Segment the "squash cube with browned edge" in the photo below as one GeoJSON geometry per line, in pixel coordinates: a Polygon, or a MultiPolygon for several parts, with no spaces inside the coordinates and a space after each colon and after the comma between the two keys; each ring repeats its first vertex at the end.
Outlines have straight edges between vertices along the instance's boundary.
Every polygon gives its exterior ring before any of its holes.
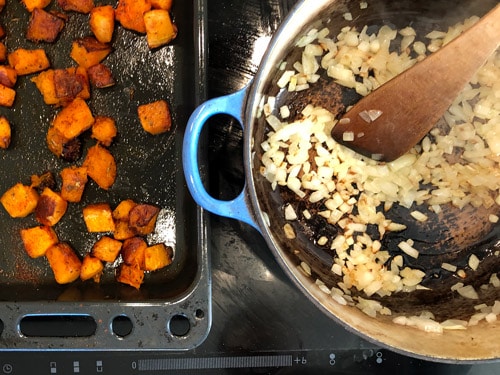
{"type": "Polygon", "coordinates": [[[163,243],[159,243],[151,246],[148,246],[145,250],[145,271],[155,271],[165,267],[172,263],[172,250],[163,243]]]}
{"type": "Polygon", "coordinates": [[[116,162],[112,154],[106,148],[99,145],[96,145],[89,148],[85,159],[82,165],[87,168],[87,172],[89,177],[96,182],[99,187],[105,190],[109,189],[115,182],[117,171],[116,162]]]}
{"type": "Polygon", "coordinates": [[[5,65],[1,65],[0,68],[0,84],[13,89],[17,81],[17,72],[11,67],[5,65]]]}
{"type": "Polygon", "coordinates": [[[115,81],[112,74],[111,70],[105,65],[103,63],[99,63],[88,68],[87,70],[90,81],[93,86],[97,88],[106,88],[115,85],[115,81]]]}
{"type": "Polygon", "coordinates": [[[149,0],[119,0],[116,7],[115,12],[115,19],[126,29],[132,30],[142,34],[146,33],[146,29],[143,18],[145,13],[149,11],[151,7],[149,0]]]}
{"type": "Polygon", "coordinates": [[[53,120],[53,126],[61,135],[67,139],[76,138],[85,131],[91,128],[94,122],[94,118],[86,102],[82,99],[76,98],[59,112],[53,120]]]}
{"type": "Polygon", "coordinates": [[[85,281],[91,279],[98,283],[103,272],[104,266],[100,259],[96,258],[89,254],[86,254],[83,259],[80,272],[80,277],[82,281],[85,281]]]}
{"type": "Polygon", "coordinates": [[[29,186],[24,185],[21,183],[17,183],[5,192],[0,199],[0,202],[11,217],[16,218],[25,217],[33,212],[34,212],[39,200],[39,196],[35,189],[29,186]]]}
{"type": "Polygon", "coordinates": [[[112,211],[110,205],[107,203],[97,203],[93,204],[89,204],[83,208],[83,216],[88,232],[113,232],[115,227],[114,222],[112,216],[112,211]]]}
{"type": "Polygon", "coordinates": [[[116,260],[122,248],[122,242],[107,236],[102,236],[93,246],[91,252],[92,256],[101,260],[101,261],[113,263],[116,260]]]}
{"type": "Polygon", "coordinates": [[[61,196],[60,194],[47,187],[42,190],[42,192],[35,210],[35,216],[38,222],[44,225],[53,226],[59,222],[66,212],[68,204],[61,196]]]}
{"type": "Polygon", "coordinates": [[[90,86],[88,76],[85,68],[79,67],[72,67],[64,69],[49,69],[40,73],[31,79],[35,84],[43,97],[45,104],[52,105],[66,105],[71,102],[76,98],[84,99],[85,100],[90,98],[90,86]]]}
{"type": "Polygon", "coordinates": [[[35,42],[46,42],[51,43],[55,41],[64,27],[65,25],[65,19],[57,14],[50,12],[48,12],[40,8],[35,8],[31,14],[31,15],[26,34],[26,39],[35,42]]]}
{"type": "Polygon", "coordinates": [[[125,240],[122,245],[121,254],[123,260],[125,264],[137,267],[144,270],[145,266],[145,251],[148,246],[145,240],[141,237],[134,237],[125,240]]]}
{"type": "Polygon", "coordinates": [[[81,265],[81,261],[68,243],[60,242],[47,249],[46,253],[46,257],[53,272],[57,283],[62,284],[71,283],[80,277],[81,265]]]}
{"type": "Polygon", "coordinates": [[[65,168],[61,171],[60,175],[62,179],[61,194],[62,198],[69,202],[74,202],[72,203],[80,202],[87,182],[88,181],[87,174],[87,169],[84,167],[71,166],[65,168]]]}
{"type": "Polygon", "coordinates": [[[77,39],[73,41],[70,56],[78,65],[86,69],[101,62],[103,60],[111,53],[112,47],[108,44],[99,42],[96,38],[88,36],[83,38],[77,39]]]}
{"type": "Polygon", "coordinates": [[[114,31],[115,21],[115,12],[114,8],[110,5],[101,5],[93,8],[90,13],[90,17],[89,22],[90,28],[97,40],[102,43],[108,43],[112,41],[114,31]]]}
{"type": "Polygon", "coordinates": [[[80,13],[88,14],[94,7],[94,0],[57,0],[58,5],[65,11],[72,11],[80,13]]]}
{"type": "Polygon", "coordinates": [[[172,21],[169,13],[167,10],[159,9],[154,9],[144,13],[144,21],[146,29],[146,34],[148,46],[152,49],[160,47],[169,43],[176,38],[178,32],[177,27],[172,21]]]}
{"type": "Polygon", "coordinates": [[[51,0],[22,0],[22,2],[28,11],[30,12],[34,11],[35,8],[44,8],[48,6],[50,4],[51,0]]]}
{"type": "Polygon", "coordinates": [[[66,144],[72,140],[65,137],[52,125],[48,128],[46,137],[46,141],[48,149],[55,155],[61,158],[66,144]]]}
{"type": "Polygon", "coordinates": [[[31,50],[20,48],[8,54],[8,61],[10,66],[15,69],[16,73],[19,75],[26,75],[39,72],[49,68],[50,67],[50,63],[44,49],[37,49],[31,50]]]}
{"type": "Polygon", "coordinates": [[[138,204],[132,208],[129,214],[129,225],[137,234],[142,235],[146,235],[151,233],[155,230],[156,220],[160,211],[158,207],[148,204],[138,204]]]}
{"type": "Polygon", "coordinates": [[[50,171],[46,171],[41,174],[37,175],[38,174],[34,174],[30,176],[31,186],[39,191],[43,191],[44,188],[48,187],[54,190],[56,185],[56,182],[54,174],[50,171]]]}
{"type": "Polygon", "coordinates": [[[6,117],[2,116],[0,116],[0,148],[1,148],[5,149],[9,147],[11,140],[11,128],[10,123],[6,117]]]}
{"type": "Polygon", "coordinates": [[[144,271],[136,266],[132,266],[122,263],[118,269],[116,279],[119,282],[133,287],[139,289],[144,279],[144,271]]]}
{"type": "Polygon", "coordinates": [[[144,130],[149,133],[155,135],[163,133],[170,130],[171,124],[171,117],[170,110],[168,104],[165,100],[156,101],[138,106],[138,114],[140,122],[144,130]]]}
{"type": "Polygon", "coordinates": [[[55,232],[52,227],[48,226],[36,226],[36,227],[21,229],[20,232],[21,237],[26,253],[32,258],[37,258],[45,255],[48,248],[49,248],[59,242],[58,236],[55,232]]]}
{"type": "Polygon", "coordinates": [[[65,105],[77,98],[84,99],[82,100],[90,99],[90,89],[89,78],[86,69],[78,66],[79,67],[71,67],[64,69],[54,69],[54,85],[55,95],[59,100],[61,105],[65,105]]]}
{"type": "Polygon", "coordinates": [[[105,116],[96,116],[94,124],[92,126],[92,132],[91,137],[97,140],[101,144],[105,146],[110,146],[113,140],[117,134],[117,129],[115,121],[113,118],[105,116]]]}

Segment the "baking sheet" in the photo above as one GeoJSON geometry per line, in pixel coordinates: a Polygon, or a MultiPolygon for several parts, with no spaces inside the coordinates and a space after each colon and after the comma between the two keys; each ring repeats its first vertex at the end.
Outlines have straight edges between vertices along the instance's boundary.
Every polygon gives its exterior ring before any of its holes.
{"type": "MultiPolygon", "coordinates": [[[[117,26],[112,44],[114,50],[103,62],[112,70],[116,85],[105,89],[92,89],[92,97],[89,103],[93,114],[114,117],[119,134],[109,149],[117,161],[117,179],[111,189],[104,191],[89,179],[81,204],[69,204],[66,216],[54,227],[60,240],[69,242],[80,255],[87,253],[100,235],[87,233],[82,217],[82,208],[89,203],[107,202],[113,207],[126,198],[162,207],[155,232],[148,237],[148,242],[163,242],[174,248],[174,262],[165,269],[146,275],[144,283],[139,290],[115,282],[114,267],[107,267],[100,283],[77,281],[68,285],[57,285],[45,258],[31,259],[24,252],[19,234],[19,229],[38,225],[33,216],[22,219],[11,219],[2,207],[0,211],[0,317],[3,327],[0,337],[0,347],[7,348],[47,347],[51,348],[156,349],[187,349],[197,345],[206,337],[210,324],[209,277],[204,215],[192,200],[185,186],[180,159],[184,126],[190,113],[204,97],[205,49],[204,45],[205,11],[204,0],[191,2],[176,1],[171,12],[180,32],[172,44],[152,51],[148,48],[145,37],[117,26]],[[19,330],[18,322],[31,314],[50,316],[64,315],[70,317],[88,315],[97,323],[95,334],[85,337],[24,337],[19,330]],[[153,137],[142,130],[137,117],[138,105],[165,98],[170,104],[173,122],[170,132],[153,137]],[[122,315],[131,321],[133,328],[126,337],[119,337],[112,329],[113,322],[122,315]],[[172,333],[170,318],[181,316],[189,323],[188,333],[179,336],[172,333]]],[[[16,103],[12,108],[0,108],[0,114],[8,118],[13,129],[12,141],[8,150],[0,150],[0,193],[19,182],[29,184],[31,175],[51,171],[57,175],[61,169],[72,164],[57,158],[46,148],[45,137],[49,124],[59,109],[45,105],[30,76],[18,78],[16,103]]],[[[69,56],[71,42],[74,38],[92,35],[88,26],[88,16],[70,12],[65,27],[56,44],[28,42],[24,37],[30,15],[19,2],[8,2],[0,17],[7,32],[5,43],[9,51],[19,48],[44,48],[54,69],[77,65],[69,56]]],[[[89,136],[85,136],[84,150],[94,143],[89,136]]],[[[96,2],[96,5],[117,3],[108,1],[96,2]]],[[[54,1],[47,9],[58,9],[54,1]]]]}

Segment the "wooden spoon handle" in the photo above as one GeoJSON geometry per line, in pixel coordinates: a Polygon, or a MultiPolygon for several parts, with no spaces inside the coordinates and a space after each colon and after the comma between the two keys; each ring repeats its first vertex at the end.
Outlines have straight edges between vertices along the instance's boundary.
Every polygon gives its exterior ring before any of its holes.
{"type": "Polygon", "coordinates": [[[360,100],[344,117],[350,119],[341,121],[333,128],[332,135],[339,142],[367,156],[386,161],[394,160],[409,150],[425,136],[449,107],[474,74],[497,48],[500,42],[500,4],[469,29],[435,53],[431,54],[423,60],[386,83],[370,94],[360,100]],[[381,115],[375,120],[369,123],[360,117],[370,111],[381,111],[381,115]],[[344,132],[354,132],[354,141],[343,141],[344,132]]]}

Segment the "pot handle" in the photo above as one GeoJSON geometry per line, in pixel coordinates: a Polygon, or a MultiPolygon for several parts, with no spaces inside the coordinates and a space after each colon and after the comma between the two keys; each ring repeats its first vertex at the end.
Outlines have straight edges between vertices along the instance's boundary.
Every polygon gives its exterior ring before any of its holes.
{"type": "Polygon", "coordinates": [[[204,186],[200,174],[198,159],[198,149],[200,134],[204,126],[209,118],[217,114],[225,114],[235,117],[243,128],[242,116],[244,101],[248,87],[245,88],[232,94],[209,100],[199,106],[193,113],[189,119],[184,137],[182,154],[184,173],[188,188],[196,203],[203,208],[215,214],[222,216],[239,220],[248,224],[259,230],[258,226],[253,217],[250,210],[250,205],[246,198],[246,183],[242,191],[235,199],[228,201],[218,200],[209,195],[204,186]]]}

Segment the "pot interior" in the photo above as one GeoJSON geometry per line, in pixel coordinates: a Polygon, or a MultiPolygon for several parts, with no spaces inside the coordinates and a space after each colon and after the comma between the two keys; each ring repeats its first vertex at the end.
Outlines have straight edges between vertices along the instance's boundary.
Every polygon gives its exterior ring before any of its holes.
{"type": "MultiPolygon", "coordinates": [[[[413,206],[409,209],[396,204],[385,214],[389,219],[406,225],[406,230],[385,235],[381,245],[393,256],[403,255],[405,266],[425,272],[420,289],[412,292],[398,292],[388,296],[368,295],[351,287],[352,297],[368,298],[380,302],[393,313],[389,316],[369,317],[354,307],[340,305],[318,288],[317,279],[329,288],[337,287],[343,278],[332,272],[335,254],[330,248],[331,243],[321,244],[317,240],[323,236],[334,239],[340,228],[316,214],[324,209],[324,202],[311,203],[307,197],[299,198],[287,188],[278,186],[274,191],[261,173],[262,144],[269,129],[265,116],[252,116],[259,113],[258,106],[270,97],[276,98],[273,113],[278,114],[281,107],[285,105],[290,109],[290,120],[300,118],[303,108],[308,104],[325,107],[338,117],[361,97],[352,90],[331,83],[331,79],[323,75],[310,89],[297,92],[280,89],[277,84],[283,73],[279,61],[286,61],[288,67],[301,58],[302,49],[295,46],[295,42],[312,28],[321,29],[328,26],[331,36],[338,35],[344,26],[354,26],[360,31],[365,25],[374,32],[384,25],[399,29],[411,26],[422,36],[436,29],[447,31],[447,27],[474,15],[481,16],[496,5],[496,1],[460,1],[451,7],[449,1],[366,1],[366,9],[356,1],[324,1],[317,4],[316,15],[303,28],[297,25],[297,14],[282,26],[264,59],[247,104],[248,138],[254,147],[248,147],[251,168],[248,177],[252,197],[264,235],[279,261],[312,300],[333,317],[366,337],[406,353],[443,360],[470,360],[499,358],[500,345],[494,343],[494,338],[500,331],[500,324],[480,322],[477,326],[435,334],[393,323],[394,316],[414,316],[430,310],[437,322],[452,319],[468,320],[477,310],[476,306],[481,303],[491,306],[499,299],[499,288],[482,288],[500,269],[498,256],[500,248],[499,233],[500,227],[489,219],[491,214],[499,214],[498,204],[488,208],[468,205],[460,209],[445,204],[439,214],[433,214],[424,207],[413,206]],[[479,300],[460,297],[451,288],[461,279],[456,273],[442,269],[443,262],[453,264],[466,272],[466,283],[481,291],[479,300]],[[421,251],[417,259],[402,253],[397,244],[410,238],[421,251]],[[424,222],[408,219],[408,212],[416,209],[425,211],[429,219],[424,222]],[[296,221],[285,220],[284,210],[289,203],[299,215],[296,221]],[[472,253],[480,260],[478,268],[473,271],[468,264],[472,253]],[[329,100],[319,100],[315,94],[324,91],[331,92],[329,100]],[[290,239],[283,228],[290,224],[296,237],[290,239]],[[305,210],[313,214],[311,218],[301,215],[305,210]],[[347,11],[353,20],[346,20],[347,11]],[[279,41],[288,40],[293,42],[284,44],[279,41]]],[[[368,227],[368,232],[373,238],[379,235],[376,229],[368,227]]]]}

